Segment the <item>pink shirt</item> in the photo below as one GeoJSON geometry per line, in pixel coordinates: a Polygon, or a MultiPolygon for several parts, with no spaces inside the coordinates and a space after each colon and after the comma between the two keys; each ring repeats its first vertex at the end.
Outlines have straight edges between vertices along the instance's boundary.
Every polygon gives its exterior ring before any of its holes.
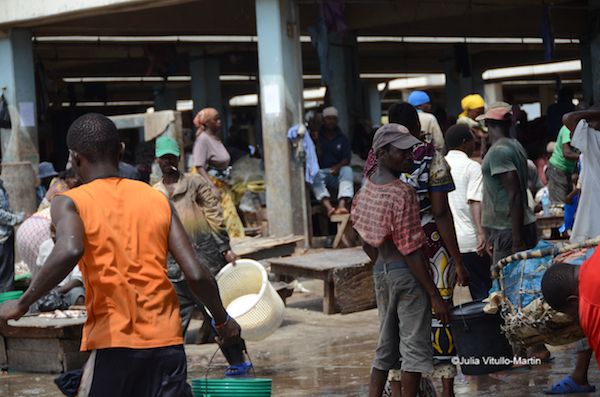
{"type": "Polygon", "coordinates": [[[206,169],[210,166],[222,170],[226,169],[228,167],[230,160],[230,156],[221,140],[206,132],[203,132],[196,138],[193,149],[193,164],[197,167],[202,167],[206,169]]]}

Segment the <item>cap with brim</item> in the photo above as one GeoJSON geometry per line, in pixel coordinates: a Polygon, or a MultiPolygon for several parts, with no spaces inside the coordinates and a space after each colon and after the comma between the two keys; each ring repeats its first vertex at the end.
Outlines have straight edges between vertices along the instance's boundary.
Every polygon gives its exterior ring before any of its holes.
{"type": "Polygon", "coordinates": [[[179,147],[177,143],[174,139],[164,136],[160,136],[162,137],[157,138],[155,146],[155,156],[158,158],[168,154],[173,155],[178,157],[180,155],[180,151],[179,147]]]}
{"type": "Polygon", "coordinates": [[[409,149],[417,145],[423,143],[413,136],[405,126],[398,124],[391,123],[383,126],[377,130],[374,136],[372,148],[375,150],[382,148],[389,144],[399,149],[404,150],[409,149]]]}
{"type": "Polygon", "coordinates": [[[508,119],[512,116],[512,112],[511,105],[505,102],[497,102],[492,104],[485,113],[481,115],[476,118],[477,121],[488,120],[495,120],[500,121],[508,119]]]}
{"type": "Polygon", "coordinates": [[[58,174],[55,170],[53,164],[49,162],[42,162],[39,164],[38,171],[38,177],[42,179],[45,178],[57,176],[58,174]]]}

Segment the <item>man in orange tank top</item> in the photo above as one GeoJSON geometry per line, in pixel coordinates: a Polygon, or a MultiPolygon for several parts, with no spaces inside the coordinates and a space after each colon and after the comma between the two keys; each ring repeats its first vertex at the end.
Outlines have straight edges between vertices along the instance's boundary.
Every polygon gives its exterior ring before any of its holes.
{"type": "Polygon", "coordinates": [[[136,396],[191,397],[191,390],[186,382],[187,370],[176,294],[167,276],[166,262],[169,251],[181,267],[192,291],[212,313],[220,342],[225,345],[239,342],[240,326],[228,316],[221,302],[216,282],[206,264],[199,262],[180,220],[164,195],[141,182],[124,179],[118,176],[118,165],[121,148],[118,132],[113,122],[101,114],[87,114],[77,119],[69,128],[67,142],[72,158],[72,165],[85,184],[52,200],[51,215],[56,228],[56,244],[46,263],[23,296],[17,301],[11,301],[0,306],[0,320],[18,319],[26,313],[30,305],[57,285],[79,263],[87,293],[86,302],[88,316],[83,332],[81,349],[92,353],[84,369],[78,395],[93,396],[136,396]]]}

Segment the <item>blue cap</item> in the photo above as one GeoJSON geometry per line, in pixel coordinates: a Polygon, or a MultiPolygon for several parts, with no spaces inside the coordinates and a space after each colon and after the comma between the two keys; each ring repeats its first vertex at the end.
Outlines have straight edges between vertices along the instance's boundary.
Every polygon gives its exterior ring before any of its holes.
{"type": "Polygon", "coordinates": [[[409,95],[408,99],[408,103],[413,106],[416,107],[431,102],[430,98],[426,92],[416,90],[418,91],[414,91],[409,95]]]}
{"type": "Polygon", "coordinates": [[[42,162],[39,164],[38,171],[38,177],[41,179],[49,177],[53,177],[58,175],[54,168],[53,164],[49,162],[42,162]]]}

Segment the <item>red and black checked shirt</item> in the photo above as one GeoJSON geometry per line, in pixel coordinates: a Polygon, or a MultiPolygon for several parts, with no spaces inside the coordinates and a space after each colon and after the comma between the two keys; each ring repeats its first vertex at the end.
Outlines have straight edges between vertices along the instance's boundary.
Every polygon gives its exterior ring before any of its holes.
{"type": "Polygon", "coordinates": [[[386,239],[391,238],[401,255],[408,255],[425,245],[426,239],[420,222],[419,207],[414,189],[399,180],[383,185],[377,185],[368,180],[366,184],[357,194],[353,200],[352,211],[352,220],[354,228],[365,242],[374,247],[380,247],[386,239]]]}

